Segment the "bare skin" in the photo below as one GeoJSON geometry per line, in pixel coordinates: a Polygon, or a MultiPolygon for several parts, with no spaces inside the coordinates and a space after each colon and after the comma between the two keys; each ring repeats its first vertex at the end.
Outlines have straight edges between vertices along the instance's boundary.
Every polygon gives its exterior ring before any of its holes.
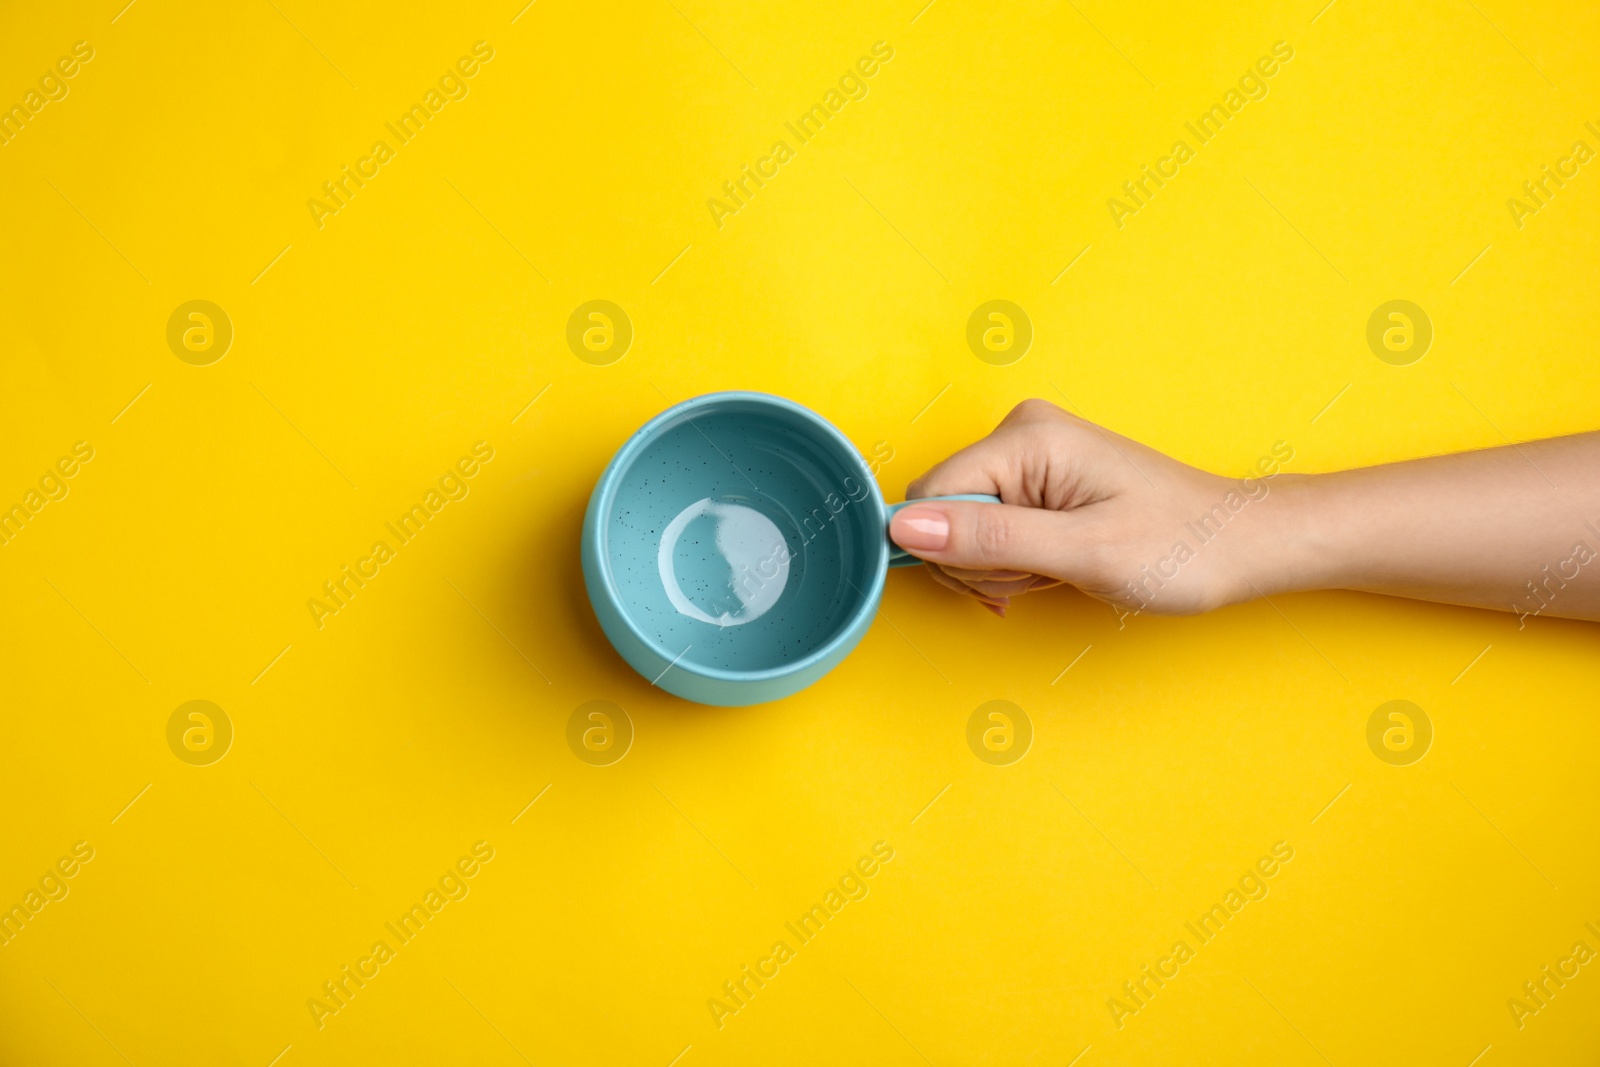
{"type": "Polygon", "coordinates": [[[890,530],[894,541],[928,563],[934,579],[1003,615],[1011,597],[1067,583],[1127,614],[1193,614],[1275,593],[1330,589],[1356,590],[1535,615],[1600,621],[1600,432],[1320,475],[1275,473],[1269,461],[1259,478],[1231,479],[1201,471],[1039,400],[1028,400],[1014,409],[990,435],[955,454],[912,483],[907,498],[973,493],[997,494],[1003,505],[955,502],[916,504],[897,513],[890,530]]]}

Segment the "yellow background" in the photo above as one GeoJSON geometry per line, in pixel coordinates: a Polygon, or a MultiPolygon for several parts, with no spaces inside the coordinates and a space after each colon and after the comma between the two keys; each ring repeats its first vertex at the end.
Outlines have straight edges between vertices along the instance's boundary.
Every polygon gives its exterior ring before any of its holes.
{"type": "Polygon", "coordinates": [[[1297,471],[1317,471],[1595,428],[1597,162],[1517,229],[1505,202],[1600,122],[1594,7],[1434,0],[1401,9],[1360,0],[1188,5],[720,2],[345,5],[109,3],[9,6],[0,20],[0,103],[16,103],[78,39],[96,55],[0,154],[4,199],[0,504],[18,502],[79,439],[96,455],[1,553],[0,903],[12,904],[79,839],[97,854],[0,954],[0,1060],[8,1064],[668,1063],[1441,1064],[1579,1063],[1600,1045],[1600,969],[1592,963],[1519,1031],[1505,1003],[1600,922],[1595,628],[1344,593],[1290,596],[1193,619],[1130,619],[1068,591],[1026,599],[1002,622],[911,571],[893,574],[878,624],[838,671],[775,706],[712,710],[672,699],[626,669],[594,623],[576,561],[582,511],[594,479],[627,434],[669,402],[725,387],[771,390],[815,408],[866,450],[887,441],[886,497],[1030,396],[1044,396],[1192,463],[1237,476],[1282,440],[1297,471]],[[1105,204],[1280,39],[1295,49],[1268,88],[1120,231],[1105,204]],[[1106,1005],[1278,840],[1296,849],[1271,886],[1120,1030],[1106,1005]],[[705,1004],[880,839],[896,859],[721,1030],[705,1004]],[[471,887],[319,1030],[307,1005],[479,839],[497,850],[471,887]],[[480,439],[496,458],[321,630],[305,605],[480,439]],[[721,230],[705,203],[881,39],[895,58],[721,230]],[[469,86],[320,230],[305,206],[480,39],[496,50],[469,86]],[[964,741],[968,715],[991,698],[1017,702],[1034,723],[1032,751],[1010,767],[979,763],[964,741]],[[565,746],[567,716],[594,698],[626,708],[637,737],[620,763],[588,767],[565,746]],[[1396,297],[1422,305],[1437,334],[1420,363],[1390,367],[1365,346],[1368,314],[1396,297]],[[971,309],[996,297],[1025,307],[1037,336],[1019,363],[991,367],[964,342],[971,309]],[[567,315],[595,297],[621,304],[637,333],[624,359],[593,367],[567,349],[567,315]],[[1366,746],[1367,717],[1392,698],[1422,706],[1436,734],[1420,763],[1386,766],[1366,746]],[[220,763],[186,766],[166,745],[167,718],[192,698],[225,708],[236,737],[220,763]],[[167,348],[167,317],[192,298],[225,308],[236,337],[219,363],[191,367],[167,348]]]}

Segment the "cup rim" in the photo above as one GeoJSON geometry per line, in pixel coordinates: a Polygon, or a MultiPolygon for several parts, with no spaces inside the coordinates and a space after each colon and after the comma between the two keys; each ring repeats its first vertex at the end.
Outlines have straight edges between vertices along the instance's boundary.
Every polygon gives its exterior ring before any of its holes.
{"type": "Polygon", "coordinates": [[[878,558],[868,588],[864,590],[855,609],[827,641],[802,657],[782,666],[755,670],[735,670],[673,660],[684,653],[664,648],[659,641],[636,624],[616,587],[608,552],[608,519],[624,469],[646,447],[657,439],[666,426],[693,410],[742,401],[785,411],[800,418],[842,451],[870,493],[880,523],[884,522],[886,503],[875,478],[854,443],[821,415],[787,398],[757,391],[729,390],[703,394],[680,401],[657,414],[639,428],[608,462],[595,491],[597,567],[604,594],[615,610],[616,618],[650,651],[671,662],[671,668],[696,676],[718,681],[755,683],[783,679],[806,671],[824,662],[874,613],[886,582],[890,550],[886,535],[878,541],[878,558]]]}

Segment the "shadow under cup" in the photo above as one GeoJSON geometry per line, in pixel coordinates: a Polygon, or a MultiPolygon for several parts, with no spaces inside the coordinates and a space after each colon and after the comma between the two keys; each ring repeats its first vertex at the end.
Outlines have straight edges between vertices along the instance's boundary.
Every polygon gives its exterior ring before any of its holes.
{"type": "Polygon", "coordinates": [[[646,678],[659,661],[656,685],[689,699],[718,704],[746,704],[781,697],[808,685],[841,659],[863,635],[882,590],[887,560],[883,502],[864,462],[847,439],[820,417],[786,400],[752,392],[704,396],[677,406],[649,423],[617,454],[591,501],[585,536],[585,574],[598,617],[612,642],[646,678]]]}

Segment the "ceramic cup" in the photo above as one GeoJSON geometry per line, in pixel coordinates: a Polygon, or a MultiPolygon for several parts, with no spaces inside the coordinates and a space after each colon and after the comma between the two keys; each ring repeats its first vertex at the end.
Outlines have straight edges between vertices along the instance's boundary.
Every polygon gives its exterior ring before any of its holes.
{"type": "MultiPolygon", "coordinates": [[[[683,401],[650,420],[617,452],[598,481],[588,504],[582,539],[582,566],[588,595],[604,633],[630,666],[654,685],[693,702],[743,706],[782,698],[811,685],[841,661],[863,637],[881,601],[888,567],[920,563],[888,540],[888,521],[901,504],[886,506],[869,467],[847,438],[820,416],[787,399],[755,392],[720,392],[683,401]]],[[[934,498],[999,502],[993,495],[934,498]]]]}

